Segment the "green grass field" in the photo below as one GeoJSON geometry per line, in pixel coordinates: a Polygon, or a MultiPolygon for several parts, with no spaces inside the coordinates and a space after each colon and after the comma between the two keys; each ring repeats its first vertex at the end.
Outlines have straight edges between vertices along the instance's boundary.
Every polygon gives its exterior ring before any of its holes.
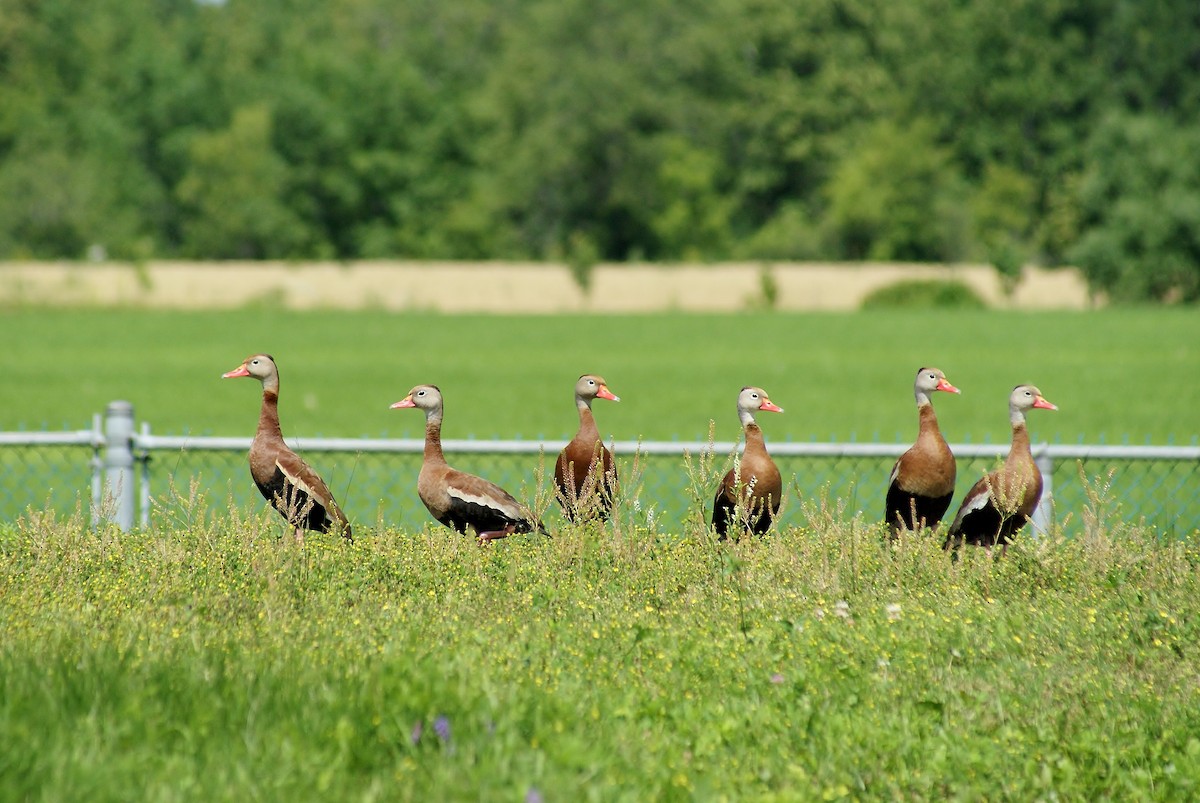
{"type": "MultiPolygon", "coordinates": [[[[943,429],[952,442],[1008,442],[1006,393],[1016,381],[1035,380],[1062,411],[1030,416],[1035,441],[1194,443],[1200,383],[1197,317],[1189,310],[1113,310],[1093,313],[891,312],[815,315],[711,315],[499,317],[249,310],[232,313],[18,310],[0,318],[4,333],[21,347],[0,353],[6,383],[0,384],[0,429],[82,427],[111,399],[126,398],[158,434],[250,435],[256,423],[260,391],[253,381],[218,378],[253,350],[271,350],[283,366],[282,419],[287,436],[422,436],[422,417],[411,411],[386,409],[417,382],[436,381],[448,395],[445,437],[568,438],[577,422],[569,393],[579,372],[603,372],[623,401],[595,405],[602,432],[619,440],[705,440],[713,421],[717,440],[738,439],[733,400],[742,384],[761,383],[788,412],[762,417],[769,443],[789,440],[910,442],[916,431],[910,382],[917,366],[929,362],[944,368],[964,394],[936,399],[943,429]]],[[[418,529],[428,520],[415,494],[415,461],[350,454],[312,456],[355,523],[418,529]]],[[[0,490],[0,515],[11,517],[29,507],[71,511],[88,480],[87,455],[41,451],[0,455],[9,483],[0,490]]],[[[1189,465],[1117,466],[1129,513],[1168,533],[1192,532],[1200,523],[1189,465]]],[[[242,455],[156,454],[151,480],[156,500],[173,484],[186,495],[194,478],[213,506],[264,507],[246,476],[242,455]]],[[[850,506],[877,515],[891,461],[780,460],[803,498],[827,488],[850,506]]],[[[648,460],[637,505],[654,513],[658,528],[673,528],[702,513],[685,488],[685,469],[677,457],[648,460]]],[[[537,458],[460,457],[453,462],[531,498],[537,493],[537,458]]],[[[1059,520],[1073,516],[1076,530],[1083,496],[1077,467],[1066,460],[1054,468],[1059,520]]],[[[989,460],[961,460],[960,495],[988,465],[989,460]]],[[[1097,461],[1084,467],[1092,478],[1106,475],[1111,466],[1097,461]]]]}
{"type": "Polygon", "coordinates": [[[1200,553],[1195,542],[1165,541],[1104,519],[1098,503],[1085,537],[1020,542],[1000,561],[972,551],[953,562],[931,538],[887,548],[874,530],[815,509],[812,528],[792,528],[770,539],[723,546],[698,533],[659,538],[620,522],[603,529],[565,531],[550,539],[514,538],[485,549],[443,533],[371,532],[350,545],[313,538],[302,548],[256,520],[232,519],[134,538],[61,520],[33,519],[0,531],[0,798],[7,800],[464,800],[507,801],[951,799],[1186,800],[1200,794],[1200,553]]]}
{"type": "Polygon", "coordinates": [[[577,424],[570,391],[581,372],[601,372],[623,401],[596,406],[602,432],[618,439],[703,439],[714,419],[719,439],[734,439],[739,432],[733,402],[743,384],[761,385],[787,412],[763,422],[769,440],[909,440],[916,431],[910,384],[917,368],[927,363],[943,368],[964,395],[935,401],[944,430],[952,441],[1008,441],[1006,395],[1016,383],[1034,382],[1062,411],[1031,420],[1034,438],[1052,441],[1190,443],[1200,430],[1195,413],[1200,406],[1200,315],[1189,309],[1113,310],[1087,313],[907,312],[820,314],[492,317],[419,314],[259,311],[199,313],[38,309],[5,311],[0,317],[0,335],[13,346],[0,353],[0,429],[85,427],[110,399],[128,399],[159,434],[252,434],[257,418],[258,391],[251,381],[218,379],[253,351],[268,351],[282,368],[281,415],[289,436],[417,436],[423,432],[418,415],[386,409],[417,383],[438,383],[447,397],[446,437],[567,438],[577,424]]]}
{"type": "MultiPolygon", "coordinates": [[[[729,545],[714,543],[699,521],[717,467],[702,467],[684,490],[691,513],[653,526],[628,499],[604,528],[557,527],[553,539],[515,538],[483,550],[441,528],[371,519],[370,494],[333,462],[361,528],[353,545],[315,536],[298,546],[259,500],[225,511],[219,489],[179,487],[150,532],[125,535],[58,514],[31,513],[0,528],[0,800],[481,800],[1194,799],[1200,791],[1200,535],[1131,524],[1117,506],[1127,489],[1088,479],[1073,535],[1021,540],[1000,560],[972,551],[953,561],[932,538],[885,545],[863,499],[794,499],[776,536],[729,545]]],[[[922,362],[941,366],[965,394],[936,400],[949,439],[1007,441],[1006,394],[1016,382],[1033,380],[1062,410],[1030,419],[1037,440],[1191,442],[1200,390],[1199,319],[1183,310],[1053,314],[998,313],[501,318],[257,311],[223,314],[18,310],[0,316],[0,331],[16,346],[0,354],[0,429],[84,427],[109,399],[126,398],[158,433],[251,435],[258,412],[257,384],[218,378],[253,350],[272,351],[283,368],[283,426],[288,436],[420,436],[420,416],[386,408],[417,382],[436,381],[448,395],[446,437],[567,437],[576,425],[569,389],[579,372],[603,372],[623,402],[596,406],[602,430],[618,439],[704,439],[713,418],[718,439],[737,438],[734,397],[743,383],[762,384],[788,412],[763,421],[769,442],[790,439],[909,441],[915,432],[911,377],[922,362]]],[[[241,457],[228,483],[253,498],[241,457]]],[[[8,484],[20,482],[25,455],[4,464],[8,484]]],[[[865,482],[884,482],[886,466],[869,466],[865,482]]],[[[419,513],[410,487],[403,504],[419,513]]]]}

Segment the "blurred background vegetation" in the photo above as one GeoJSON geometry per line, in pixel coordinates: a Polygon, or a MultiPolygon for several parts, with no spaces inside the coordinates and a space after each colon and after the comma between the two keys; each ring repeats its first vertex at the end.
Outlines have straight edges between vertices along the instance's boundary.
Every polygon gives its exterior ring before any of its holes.
{"type": "Polygon", "coordinates": [[[0,7],[0,258],[241,259],[503,258],[564,260],[582,274],[596,260],[980,260],[1015,278],[1025,263],[1078,264],[1095,288],[1118,300],[1200,301],[1200,5],[1193,0],[720,0],[287,0],[5,0],[0,7]]]}

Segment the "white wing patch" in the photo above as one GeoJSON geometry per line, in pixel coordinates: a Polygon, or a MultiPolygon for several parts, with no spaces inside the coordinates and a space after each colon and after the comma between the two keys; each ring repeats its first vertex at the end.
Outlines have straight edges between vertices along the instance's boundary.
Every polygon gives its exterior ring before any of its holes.
{"type": "Polygon", "coordinates": [[[288,481],[292,485],[306,494],[315,501],[319,503],[319,497],[302,479],[288,471],[278,460],[275,465],[288,481]]]}
{"type": "Polygon", "coordinates": [[[888,481],[889,485],[895,482],[898,476],[900,468],[900,460],[897,461],[894,466],[888,481]]]}
{"type": "Polygon", "coordinates": [[[991,491],[985,484],[978,494],[969,494],[964,500],[949,528],[949,532],[953,534],[958,532],[966,516],[984,508],[991,503],[991,491]]]}
{"type": "Polygon", "coordinates": [[[473,493],[454,486],[447,486],[448,495],[465,503],[472,504],[499,511],[508,517],[516,519],[524,518],[524,513],[515,503],[503,489],[496,488],[505,498],[494,495],[473,493]]]}
{"type": "Polygon", "coordinates": [[[961,511],[962,515],[979,510],[987,506],[991,501],[991,496],[990,491],[985,491],[966,501],[963,505],[961,511]]]}

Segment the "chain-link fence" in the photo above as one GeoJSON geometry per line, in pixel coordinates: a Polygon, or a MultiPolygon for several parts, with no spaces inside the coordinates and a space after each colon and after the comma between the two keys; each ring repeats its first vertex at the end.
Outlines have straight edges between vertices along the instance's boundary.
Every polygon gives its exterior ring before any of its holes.
{"type": "MultiPolygon", "coordinates": [[[[185,523],[232,507],[251,512],[265,507],[248,474],[249,438],[194,438],[154,436],[145,428],[134,434],[131,413],[128,427],[95,424],[93,429],[69,433],[0,433],[0,515],[8,521],[29,509],[51,509],[64,515],[81,508],[93,521],[109,517],[126,527],[185,523]]],[[[1143,522],[1170,536],[1200,531],[1200,447],[1138,447],[1038,444],[1033,449],[1048,482],[1035,525],[1063,524],[1074,530],[1088,501],[1088,490],[1110,485],[1109,495],[1124,520],[1143,522]]],[[[292,439],[291,443],[322,476],[355,526],[419,529],[431,520],[415,493],[423,446],[420,440],[292,439]]],[[[683,522],[707,517],[719,475],[731,466],[735,443],[625,442],[614,444],[622,484],[621,513],[663,531],[677,530],[683,522]]],[[[821,499],[843,505],[846,517],[861,511],[868,520],[882,519],[887,481],[893,462],[908,444],[771,443],[768,446],[789,485],[783,524],[805,524],[803,502],[821,499]]],[[[548,524],[559,515],[548,491],[554,460],[563,442],[447,441],[443,444],[451,465],[494,481],[535,508],[546,504],[548,524]]],[[[955,506],[971,485],[1007,453],[1007,445],[951,445],[959,462],[955,506]]]]}
{"type": "Polygon", "coordinates": [[[100,417],[96,416],[91,430],[55,432],[0,432],[0,520],[11,520],[27,510],[52,510],[64,515],[73,513],[78,509],[87,516],[94,500],[102,496],[102,454],[105,444],[100,417]]]}

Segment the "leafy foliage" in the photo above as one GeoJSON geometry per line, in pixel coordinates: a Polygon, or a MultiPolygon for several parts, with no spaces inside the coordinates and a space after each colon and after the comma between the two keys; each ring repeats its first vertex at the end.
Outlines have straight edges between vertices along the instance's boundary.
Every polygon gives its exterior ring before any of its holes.
{"type": "Polygon", "coordinates": [[[1200,134],[1191,126],[1178,125],[1156,116],[1142,116],[1109,118],[1088,141],[1088,166],[1081,180],[1082,236],[1071,251],[1094,285],[1121,299],[1200,300],[1200,159],[1200,134]]]}
{"type": "Polygon", "coordinates": [[[952,261],[961,255],[955,210],[961,208],[957,178],[951,168],[947,152],[934,143],[932,127],[920,122],[901,131],[891,120],[882,120],[866,132],[864,141],[839,163],[828,186],[829,206],[826,224],[837,252],[855,259],[906,261],[927,260],[952,261]]]}
{"type": "Polygon", "coordinates": [[[1118,298],[1197,299],[1195,228],[1195,136],[1189,127],[1200,112],[1200,10],[1186,0],[1057,2],[758,0],[611,2],[564,0],[248,3],[183,0],[97,0],[80,9],[62,0],[13,0],[0,20],[0,258],[189,257],[557,259],[583,266],[597,260],[835,259],[986,260],[1013,278],[1028,261],[1078,260],[1098,288],[1118,298]]]}

